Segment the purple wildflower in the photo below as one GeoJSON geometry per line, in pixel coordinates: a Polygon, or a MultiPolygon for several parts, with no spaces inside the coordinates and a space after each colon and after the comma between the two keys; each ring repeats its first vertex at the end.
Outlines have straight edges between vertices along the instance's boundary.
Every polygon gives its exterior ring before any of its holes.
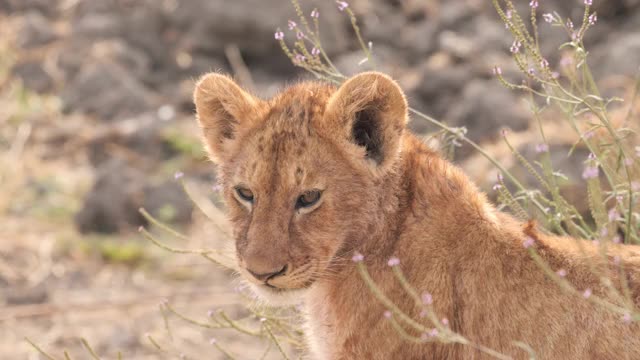
{"type": "Polygon", "coordinates": [[[583,295],[584,298],[587,299],[592,296],[592,290],[589,288],[588,288],[584,290],[583,295]]]}
{"type": "Polygon", "coordinates": [[[565,67],[569,66],[573,64],[573,58],[570,56],[563,56],[560,61],[560,65],[564,67],[565,67]]]}
{"type": "Polygon", "coordinates": [[[518,40],[515,40],[510,48],[510,51],[515,54],[516,53],[518,53],[520,48],[521,44],[518,40]]]}
{"type": "Polygon", "coordinates": [[[336,1],[336,2],[338,6],[339,11],[342,11],[349,7],[349,4],[347,2],[343,1],[336,1]]]}
{"type": "Polygon", "coordinates": [[[622,320],[625,324],[627,324],[631,323],[632,318],[630,313],[628,312],[623,315],[622,320]]]}
{"type": "Polygon", "coordinates": [[[568,274],[567,273],[565,269],[561,269],[556,272],[556,274],[560,277],[564,277],[568,274]]]}
{"type": "Polygon", "coordinates": [[[586,180],[591,179],[597,178],[599,175],[599,170],[597,166],[587,166],[584,170],[582,174],[582,178],[586,180]]]}
{"type": "Polygon", "coordinates": [[[433,303],[433,299],[431,294],[427,292],[426,292],[422,294],[422,300],[423,304],[427,305],[431,305],[433,303]]]}
{"type": "Polygon", "coordinates": [[[315,9],[311,12],[310,16],[313,18],[317,18],[315,19],[319,18],[319,13],[317,9],[315,9]]]}
{"type": "Polygon", "coordinates": [[[545,143],[539,143],[541,144],[537,144],[535,148],[536,153],[541,153],[548,152],[549,150],[549,148],[547,144],[545,143]]]}
{"type": "Polygon", "coordinates": [[[574,27],[574,25],[571,19],[567,19],[566,24],[566,25],[569,29],[573,29],[574,27]]]}
{"type": "Polygon", "coordinates": [[[296,33],[296,38],[299,40],[303,39],[305,36],[303,32],[299,30],[296,33]]]}
{"type": "Polygon", "coordinates": [[[179,179],[183,177],[184,175],[184,173],[179,171],[174,174],[174,179],[178,180],[179,179]]]}
{"type": "Polygon", "coordinates": [[[278,40],[283,40],[284,38],[284,33],[281,31],[277,31],[274,35],[275,39],[278,40]]]}
{"type": "Polygon", "coordinates": [[[548,23],[552,23],[554,19],[554,18],[553,14],[549,13],[547,13],[543,15],[544,20],[548,23]]]}
{"type": "Polygon", "coordinates": [[[492,71],[494,75],[502,75],[502,71],[500,67],[496,66],[495,66],[492,71]]]}
{"type": "Polygon", "coordinates": [[[537,0],[531,0],[529,4],[529,5],[532,9],[536,9],[538,6],[539,5],[537,0]]]}
{"type": "Polygon", "coordinates": [[[320,50],[318,48],[314,47],[313,46],[311,53],[314,56],[318,56],[320,54],[320,50]]]}
{"type": "Polygon", "coordinates": [[[540,66],[543,68],[545,68],[549,66],[549,65],[548,61],[544,58],[543,58],[540,63],[540,66]]]}
{"type": "Polygon", "coordinates": [[[507,19],[511,19],[512,15],[512,11],[511,10],[507,10],[505,14],[505,15],[507,19]]]}
{"type": "Polygon", "coordinates": [[[493,185],[492,189],[495,191],[496,191],[502,188],[502,185],[498,183],[497,183],[493,185]]]}
{"type": "Polygon", "coordinates": [[[523,242],[523,246],[527,249],[531,247],[535,244],[535,240],[531,237],[527,236],[523,242]]]}
{"type": "Polygon", "coordinates": [[[579,32],[574,31],[573,33],[572,31],[571,37],[572,41],[577,41],[579,38],[579,32]]]}
{"type": "Polygon", "coordinates": [[[400,260],[397,257],[393,256],[395,257],[391,257],[388,261],[388,266],[392,267],[400,264],[400,260]]]}
{"type": "Polygon", "coordinates": [[[352,258],[352,261],[358,263],[358,262],[362,262],[364,260],[364,256],[360,253],[358,252],[354,252],[354,254],[352,258]]]}
{"type": "Polygon", "coordinates": [[[305,61],[306,59],[306,57],[300,54],[296,54],[295,57],[295,61],[299,63],[301,63],[305,61]]]}
{"type": "Polygon", "coordinates": [[[618,266],[619,264],[620,266],[621,260],[620,256],[617,255],[613,257],[613,261],[614,265],[618,266]]]}
{"type": "Polygon", "coordinates": [[[392,315],[391,311],[387,310],[383,313],[383,316],[388,319],[390,319],[392,315]]]}
{"type": "Polygon", "coordinates": [[[288,26],[289,30],[292,30],[297,27],[297,26],[296,22],[292,21],[293,20],[288,20],[288,26]]]}
{"type": "Polygon", "coordinates": [[[616,208],[611,208],[608,212],[608,217],[609,221],[617,221],[621,220],[620,216],[616,208]]]}
{"type": "Polygon", "coordinates": [[[215,345],[217,343],[217,339],[215,338],[211,338],[209,341],[209,342],[211,345],[215,345]]]}
{"type": "Polygon", "coordinates": [[[588,6],[591,6],[593,2],[592,0],[584,0],[584,4],[588,6]]]}
{"type": "Polygon", "coordinates": [[[597,21],[597,15],[596,13],[592,13],[588,18],[588,23],[591,25],[595,25],[597,21]]]}

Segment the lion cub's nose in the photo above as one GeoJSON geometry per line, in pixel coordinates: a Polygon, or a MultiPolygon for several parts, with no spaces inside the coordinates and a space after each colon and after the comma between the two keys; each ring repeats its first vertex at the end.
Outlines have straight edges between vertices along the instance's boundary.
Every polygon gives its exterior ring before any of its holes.
{"type": "Polygon", "coordinates": [[[280,276],[286,273],[288,266],[289,265],[284,265],[277,270],[275,271],[266,272],[262,271],[254,271],[247,267],[247,271],[255,278],[260,281],[265,282],[270,279],[280,276]]]}

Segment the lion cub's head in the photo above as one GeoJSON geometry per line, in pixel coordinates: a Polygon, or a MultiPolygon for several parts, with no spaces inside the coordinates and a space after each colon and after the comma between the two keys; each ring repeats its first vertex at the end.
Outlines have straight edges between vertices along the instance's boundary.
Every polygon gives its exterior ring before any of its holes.
{"type": "Polygon", "coordinates": [[[298,293],[309,287],[317,280],[331,275],[333,267],[340,264],[340,255],[353,249],[355,239],[364,239],[381,220],[380,200],[386,176],[393,172],[401,150],[401,141],[407,118],[407,106],[403,93],[393,80],[379,73],[364,73],[350,79],[337,89],[322,83],[303,83],[290,87],[271,100],[261,100],[243,90],[227,76],[209,73],[198,82],[194,95],[198,118],[210,156],[219,166],[219,172],[236,240],[236,253],[240,271],[258,295],[270,302],[281,303],[299,299],[298,293]]]}

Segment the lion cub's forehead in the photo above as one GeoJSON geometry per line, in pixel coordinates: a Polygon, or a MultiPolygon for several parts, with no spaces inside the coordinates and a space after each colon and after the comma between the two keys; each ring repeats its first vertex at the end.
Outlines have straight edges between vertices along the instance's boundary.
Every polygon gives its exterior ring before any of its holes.
{"type": "Polygon", "coordinates": [[[292,131],[296,133],[304,132],[304,130],[311,130],[311,124],[313,120],[322,117],[327,103],[331,94],[335,91],[333,87],[317,83],[309,82],[307,83],[302,83],[289,87],[268,102],[269,110],[264,120],[264,130],[273,132],[292,131]]]}
{"type": "Polygon", "coordinates": [[[244,180],[269,186],[307,186],[317,181],[314,176],[316,168],[320,162],[320,141],[312,123],[322,120],[326,104],[334,89],[329,86],[312,83],[302,83],[288,88],[280,94],[269,101],[269,109],[262,123],[251,136],[245,148],[247,160],[236,175],[244,180]]]}

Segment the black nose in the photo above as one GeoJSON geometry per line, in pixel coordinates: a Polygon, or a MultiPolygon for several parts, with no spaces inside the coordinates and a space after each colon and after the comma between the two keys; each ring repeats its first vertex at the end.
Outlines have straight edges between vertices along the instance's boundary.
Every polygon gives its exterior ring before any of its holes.
{"type": "Polygon", "coordinates": [[[254,272],[248,268],[247,269],[248,272],[255,278],[261,281],[265,282],[270,279],[272,279],[279,276],[284,274],[287,271],[288,265],[284,265],[281,269],[277,270],[277,271],[259,274],[259,273],[254,272]]]}

